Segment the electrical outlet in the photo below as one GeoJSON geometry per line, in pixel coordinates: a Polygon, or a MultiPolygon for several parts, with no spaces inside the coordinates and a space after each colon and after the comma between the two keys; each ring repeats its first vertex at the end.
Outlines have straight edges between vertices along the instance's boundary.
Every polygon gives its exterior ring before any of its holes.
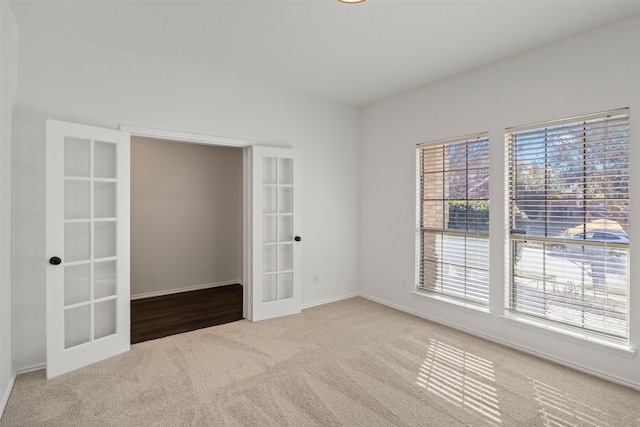
{"type": "Polygon", "coordinates": [[[406,289],[407,285],[407,283],[406,279],[403,278],[401,281],[402,288],[406,289]]]}
{"type": "Polygon", "coordinates": [[[313,277],[313,284],[319,284],[319,274],[314,274],[313,277]]]}

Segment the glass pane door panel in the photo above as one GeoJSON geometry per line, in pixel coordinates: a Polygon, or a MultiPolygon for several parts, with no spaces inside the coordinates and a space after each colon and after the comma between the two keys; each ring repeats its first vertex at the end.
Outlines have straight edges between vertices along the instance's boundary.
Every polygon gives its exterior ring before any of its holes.
{"type": "Polygon", "coordinates": [[[96,262],[94,265],[94,298],[98,299],[116,295],[116,261],[107,261],[105,262],[96,262]]]}
{"type": "Polygon", "coordinates": [[[263,216],[263,227],[262,231],[263,239],[263,243],[272,243],[276,242],[277,231],[276,227],[277,227],[277,216],[263,216]]]}
{"type": "Polygon", "coordinates": [[[65,137],[64,148],[64,175],[70,177],[90,177],[90,140],[65,137]]]}
{"type": "Polygon", "coordinates": [[[277,300],[277,274],[263,274],[262,277],[262,302],[268,302],[277,300]]]}
{"type": "Polygon", "coordinates": [[[279,251],[278,258],[278,271],[284,271],[293,269],[293,244],[278,244],[278,253],[279,251]]]}
{"type": "Polygon", "coordinates": [[[263,187],[263,213],[277,213],[277,187],[263,187]]]}
{"type": "Polygon", "coordinates": [[[102,338],[116,333],[116,299],[96,303],[94,306],[94,339],[102,338]]]}
{"type": "Polygon", "coordinates": [[[265,184],[277,184],[277,159],[272,157],[264,157],[263,160],[263,175],[262,182],[265,184]]]}
{"type": "Polygon", "coordinates": [[[279,273],[278,276],[278,300],[288,299],[293,297],[293,273],[279,273]]]}
{"type": "Polygon", "coordinates": [[[269,245],[267,246],[263,246],[263,258],[262,262],[263,268],[263,273],[271,272],[275,272],[277,269],[277,245],[269,245]]]}
{"type": "Polygon", "coordinates": [[[90,259],[90,222],[85,223],[68,223],[64,225],[65,242],[64,247],[64,262],[86,261],[90,259]]]}
{"type": "Polygon", "coordinates": [[[116,256],[116,222],[94,222],[94,237],[95,241],[94,250],[94,258],[96,259],[116,256]]]}
{"type": "Polygon", "coordinates": [[[90,219],[90,185],[89,181],[79,181],[65,180],[64,187],[64,220],[75,219],[90,219]]]}
{"type": "Polygon", "coordinates": [[[90,299],[91,268],[90,264],[81,264],[83,265],[67,266],[64,267],[64,305],[67,306],[89,301],[90,299]]]}
{"type": "Polygon", "coordinates": [[[94,144],[94,178],[116,178],[116,145],[112,143],[99,142],[97,140],[94,144]]]}
{"type": "Polygon", "coordinates": [[[278,230],[278,240],[281,242],[289,242],[293,241],[293,216],[279,216],[278,221],[279,225],[278,230]]]}
{"type": "Polygon", "coordinates": [[[94,218],[114,218],[116,215],[116,183],[110,182],[94,182],[94,218]]]}
{"type": "Polygon", "coordinates": [[[293,159],[282,158],[279,159],[278,182],[279,184],[288,185],[293,185],[293,159]]]}
{"type": "Polygon", "coordinates": [[[293,213],[293,187],[280,187],[278,190],[278,213],[293,213]]]}
{"type": "Polygon", "coordinates": [[[83,306],[65,310],[64,314],[65,330],[65,350],[75,346],[90,342],[90,306],[88,305],[83,306]]]}

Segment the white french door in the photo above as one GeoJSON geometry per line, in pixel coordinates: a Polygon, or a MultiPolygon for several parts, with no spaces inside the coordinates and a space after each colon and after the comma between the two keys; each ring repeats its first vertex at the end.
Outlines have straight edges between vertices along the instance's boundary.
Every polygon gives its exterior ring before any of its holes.
{"type": "Polygon", "coordinates": [[[50,378],[129,350],[130,344],[129,234],[130,138],[127,132],[49,120],[47,124],[46,240],[47,266],[46,282],[47,314],[47,377],[50,378]]]}
{"type": "MultiPolygon", "coordinates": [[[[47,120],[46,248],[47,264],[46,282],[47,334],[47,377],[51,378],[129,350],[130,346],[130,253],[129,249],[130,227],[130,133],[58,121],[47,120]]],[[[251,146],[250,151],[250,198],[251,237],[247,240],[250,272],[244,285],[249,287],[248,298],[250,318],[254,321],[299,313],[301,301],[300,210],[300,162],[298,152],[288,149],[251,146]]]]}
{"type": "Polygon", "coordinates": [[[252,295],[252,321],[260,320],[299,313],[301,301],[300,264],[300,178],[300,164],[299,155],[295,150],[253,146],[252,151],[252,295]]]}

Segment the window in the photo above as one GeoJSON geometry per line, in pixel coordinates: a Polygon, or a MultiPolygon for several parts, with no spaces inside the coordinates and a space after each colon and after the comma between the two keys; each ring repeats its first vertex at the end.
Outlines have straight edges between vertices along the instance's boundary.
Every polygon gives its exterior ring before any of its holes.
{"type": "Polygon", "coordinates": [[[511,129],[506,135],[509,162],[508,166],[509,186],[508,218],[510,253],[509,269],[510,275],[506,304],[508,310],[545,319],[617,339],[627,340],[629,323],[629,261],[629,111],[625,109],[543,124],[511,129]]]}
{"type": "Polygon", "coordinates": [[[488,275],[489,257],[488,233],[489,229],[489,151],[487,134],[483,134],[419,145],[417,149],[417,274],[418,289],[448,296],[483,305],[488,305],[489,295],[488,275]]]}

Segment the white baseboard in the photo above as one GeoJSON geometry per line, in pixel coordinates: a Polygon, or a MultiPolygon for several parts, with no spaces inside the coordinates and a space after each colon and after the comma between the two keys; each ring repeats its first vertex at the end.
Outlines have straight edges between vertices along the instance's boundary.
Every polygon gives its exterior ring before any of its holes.
{"type": "Polygon", "coordinates": [[[18,375],[22,374],[39,370],[45,370],[46,368],[46,363],[41,363],[43,364],[31,365],[32,366],[22,368],[17,371],[16,375],[18,375]]]}
{"type": "Polygon", "coordinates": [[[355,297],[360,296],[360,293],[357,292],[349,294],[333,298],[307,304],[301,306],[301,309],[305,309],[334,302],[355,297]]]}
{"type": "Polygon", "coordinates": [[[17,374],[14,374],[7,386],[2,395],[2,399],[0,401],[0,418],[1,418],[4,412],[5,407],[8,402],[9,398],[16,380],[17,374]]]}
{"type": "Polygon", "coordinates": [[[175,289],[165,290],[152,292],[141,294],[131,295],[130,299],[133,300],[148,298],[153,297],[169,295],[179,293],[218,287],[235,284],[242,284],[242,280],[231,280],[227,281],[205,284],[192,286],[175,289]]]}
{"type": "Polygon", "coordinates": [[[640,390],[640,385],[627,381],[624,379],[604,374],[578,364],[559,358],[550,355],[544,352],[529,348],[520,346],[489,335],[483,334],[437,318],[428,316],[424,314],[380,299],[360,292],[359,296],[406,313],[452,328],[489,341],[494,342],[519,351],[547,360],[554,362],[605,380],[631,388],[636,390],[640,390]]]}

